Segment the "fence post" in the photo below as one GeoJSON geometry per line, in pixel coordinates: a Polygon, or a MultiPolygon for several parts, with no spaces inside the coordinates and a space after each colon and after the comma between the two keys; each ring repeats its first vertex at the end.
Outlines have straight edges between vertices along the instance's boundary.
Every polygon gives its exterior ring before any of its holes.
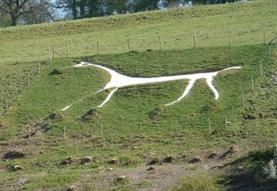
{"type": "Polygon", "coordinates": [[[9,112],[8,111],[9,105],[7,100],[6,99],[5,106],[5,113],[9,112]]]}
{"type": "Polygon", "coordinates": [[[64,141],[66,141],[66,128],[64,124],[63,129],[63,133],[64,141]]]}
{"type": "Polygon", "coordinates": [[[38,74],[42,73],[41,72],[41,64],[39,62],[38,69],[38,74]]]}
{"type": "Polygon", "coordinates": [[[264,44],[266,44],[266,35],[264,30],[263,32],[263,36],[264,44]]]}
{"type": "Polygon", "coordinates": [[[196,47],[196,34],[197,33],[193,32],[193,45],[195,49],[196,47]]]}
{"type": "Polygon", "coordinates": [[[225,123],[225,131],[227,131],[228,126],[226,116],[224,117],[225,123]]]}
{"type": "Polygon", "coordinates": [[[50,60],[54,59],[55,55],[54,46],[52,46],[52,50],[51,59],[50,60]]]}
{"type": "Polygon", "coordinates": [[[232,118],[235,112],[235,109],[233,104],[232,109],[232,118]]]}
{"type": "Polygon", "coordinates": [[[177,141],[178,135],[177,136],[178,131],[177,126],[177,122],[178,121],[174,120],[174,131],[175,141],[177,141]]]}
{"type": "Polygon", "coordinates": [[[260,65],[260,75],[263,76],[263,66],[261,62],[260,65]]]}
{"type": "Polygon", "coordinates": [[[52,58],[52,54],[51,49],[48,50],[49,54],[49,60],[51,63],[52,58]]]}
{"type": "Polygon", "coordinates": [[[28,127],[28,139],[30,142],[31,136],[30,127],[28,127]]]}
{"type": "Polygon", "coordinates": [[[245,103],[245,96],[243,91],[242,93],[242,104],[244,107],[245,103]]]}
{"type": "Polygon", "coordinates": [[[130,39],[128,37],[127,41],[129,53],[131,50],[130,43],[130,39]]]}
{"type": "Polygon", "coordinates": [[[162,50],[162,45],[161,36],[159,36],[159,40],[160,50],[162,50]]]}
{"type": "Polygon", "coordinates": [[[228,44],[229,50],[231,48],[230,35],[230,33],[228,33],[228,44]]]}
{"type": "Polygon", "coordinates": [[[29,87],[30,83],[30,76],[28,74],[27,79],[27,84],[29,87]]]}
{"type": "Polygon", "coordinates": [[[66,46],[65,49],[66,47],[65,52],[66,57],[68,57],[68,46],[66,42],[66,46]]]}
{"type": "Polygon", "coordinates": [[[114,141],[113,143],[113,136],[111,132],[110,137],[110,142],[113,146],[114,141]]]}
{"type": "Polygon", "coordinates": [[[142,134],[142,128],[140,122],[139,124],[139,131],[140,137],[142,134]]]}
{"type": "Polygon", "coordinates": [[[100,124],[100,135],[102,139],[103,137],[103,126],[104,125],[100,124]]]}
{"type": "Polygon", "coordinates": [[[232,123],[228,121],[225,115],[225,117],[224,117],[225,121],[225,130],[226,132],[228,128],[228,124],[232,123]]]}
{"type": "Polygon", "coordinates": [[[97,39],[96,50],[97,48],[96,52],[97,50],[97,56],[99,53],[99,41],[97,39]]]}
{"type": "Polygon", "coordinates": [[[252,93],[254,90],[254,81],[252,76],[251,78],[251,87],[252,93]]]}
{"type": "Polygon", "coordinates": [[[208,121],[209,133],[211,133],[211,125],[210,118],[208,118],[208,121]]]}
{"type": "Polygon", "coordinates": [[[146,40],[145,36],[144,35],[142,42],[143,40],[143,46],[144,44],[143,48],[144,50],[147,49],[146,40]]]}

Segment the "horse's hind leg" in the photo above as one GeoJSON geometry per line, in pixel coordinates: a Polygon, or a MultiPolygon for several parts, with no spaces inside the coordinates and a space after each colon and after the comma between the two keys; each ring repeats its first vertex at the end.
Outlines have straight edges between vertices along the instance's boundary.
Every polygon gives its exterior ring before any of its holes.
{"type": "Polygon", "coordinates": [[[185,96],[187,96],[194,85],[196,80],[190,80],[189,83],[181,96],[176,100],[170,103],[166,104],[165,105],[165,106],[169,106],[173,105],[178,102],[182,100],[185,96]]]}

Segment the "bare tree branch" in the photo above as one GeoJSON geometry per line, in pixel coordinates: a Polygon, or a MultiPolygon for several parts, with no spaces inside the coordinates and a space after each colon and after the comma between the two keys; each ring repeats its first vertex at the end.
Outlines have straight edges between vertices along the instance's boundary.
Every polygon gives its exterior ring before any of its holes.
{"type": "Polygon", "coordinates": [[[11,25],[13,26],[17,25],[18,20],[24,21],[28,20],[28,24],[32,20],[36,22],[38,21],[43,22],[44,22],[44,20],[50,19],[53,14],[52,14],[50,10],[50,5],[53,3],[49,1],[51,0],[0,0],[0,14],[2,14],[9,15],[11,19],[11,25]],[[29,19],[24,18],[25,17],[29,17],[29,19]],[[30,19],[31,18],[31,14],[33,19],[30,19]],[[39,18],[41,19],[36,19],[34,18],[39,18]],[[40,16],[43,15],[45,16],[40,16]]]}

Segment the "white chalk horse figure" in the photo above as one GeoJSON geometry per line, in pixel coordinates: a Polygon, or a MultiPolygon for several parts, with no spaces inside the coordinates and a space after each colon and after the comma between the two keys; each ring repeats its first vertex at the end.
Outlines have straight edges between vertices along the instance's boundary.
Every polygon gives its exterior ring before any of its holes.
{"type": "MultiPolygon", "coordinates": [[[[98,93],[102,91],[110,89],[111,91],[104,101],[98,106],[96,107],[102,107],[111,99],[113,95],[119,88],[136,85],[142,85],[147,84],[164,82],[180,80],[188,80],[189,82],[182,95],[176,100],[170,103],[164,105],[168,106],[172,105],[178,102],[184,98],[186,96],[187,96],[197,80],[201,79],[205,79],[208,85],[212,91],[214,95],[216,100],[220,97],[218,92],[212,83],[215,76],[216,77],[220,72],[224,71],[237,69],[241,69],[241,66],[231,67],[219,71],[213,72],[200,73],[183,75],[162,76],[160,77],[131,77],[124,75],[121,74],[111,69],[104,66],[90,63],[86,62],[82,62],[73,66],[76,68],[87,67],[94,67],[99,68],[109,73],[111,77],[110,81],[108,82],[104,88],[96,92],[98,93]]],[[[69,108],[69,106],[67,106],[65,110],[69,108]]]]}

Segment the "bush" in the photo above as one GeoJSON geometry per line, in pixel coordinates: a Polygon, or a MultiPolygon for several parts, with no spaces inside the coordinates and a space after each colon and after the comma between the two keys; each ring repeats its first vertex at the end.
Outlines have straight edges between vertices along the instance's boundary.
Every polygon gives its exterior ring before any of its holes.
{"type": "Polygon", "coordinates": [[[271,159],[268,163],[263,169],[263,173],[266,177],[268,179],[276,179],[277,177],[277,145],[274,145],[273,150],[273,159],[271,159]]]}
{"type": "Polygon", "coordinates": [[[267,167],[266,165],[263,169],[265,175],[267,179],[276,179],[276,166],[274,162],[274,160],[270,160],[270,162],[268,162],[267,167]]]}

